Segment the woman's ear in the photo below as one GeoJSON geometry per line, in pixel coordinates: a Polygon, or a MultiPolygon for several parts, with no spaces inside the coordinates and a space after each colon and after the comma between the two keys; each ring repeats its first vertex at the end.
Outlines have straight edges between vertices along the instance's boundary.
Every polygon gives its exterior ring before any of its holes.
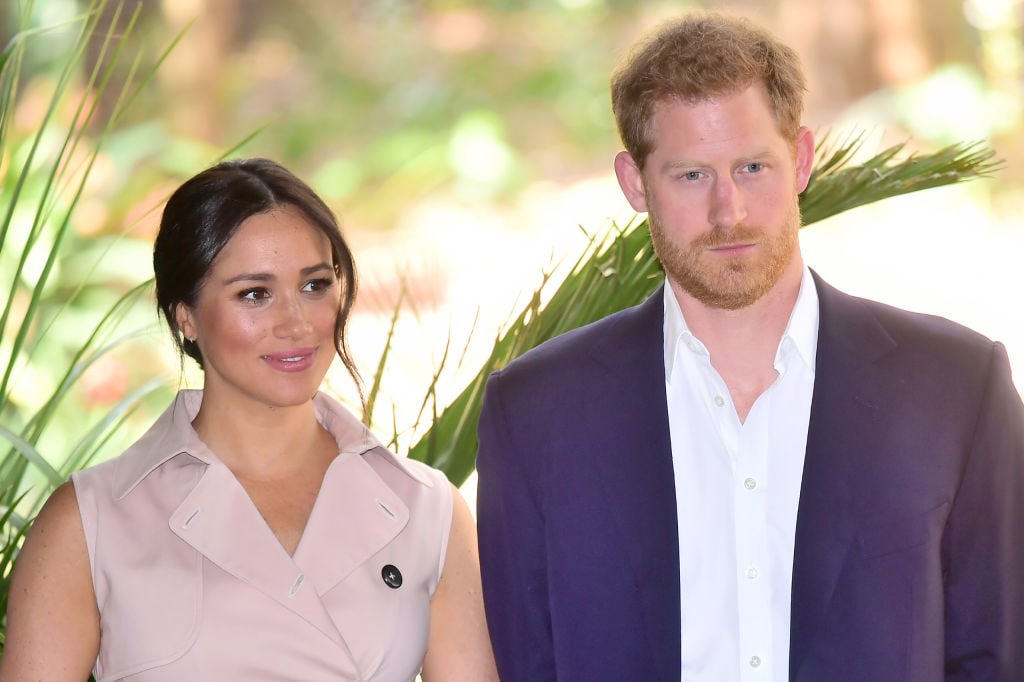
{"type": "Polygon", "coordinates": [[[175,303],[173,309],[177,330],[182,333],[184,337],[190,340],[194,340],[198,335],[191,308],[183,303],[175,303]]]}

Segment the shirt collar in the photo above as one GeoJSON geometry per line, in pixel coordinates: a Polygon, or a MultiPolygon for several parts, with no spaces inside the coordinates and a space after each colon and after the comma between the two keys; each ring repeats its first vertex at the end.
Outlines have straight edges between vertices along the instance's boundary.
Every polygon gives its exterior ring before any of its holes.
{"type": "MultiPolygon", "coordinates": [[[[177,455],[186,454],[205,464],[219,462],[218,458],[202,441],[191,425],[199,410],[203,394],[202,390],[181,390],[174,401],[145,434],[118,458],[114,488],[116,499],[123,498],[154,470],[177,455]]],[[[338,445],[339,455],[360,455],[376,447],[388,452],[370,430],[336,400],[319,391],[313,399],[316,416],[321,425],[334,437],[338,445]]],[[[389,453],[401,470],[414,479],[429,486],[433,485],[427,476],[404,462],[405,458],[389,453]]]]}
{"type": "Polygon", "coordinates": [[[778,365],[779,356],[784,350],[784,344],[792,344],[807,368],[814,374],[815,368],[819,323],[819,300],[814,281],[808,266],[804,265],[802,278],[799,293],[781,342],[779,352],[776,359],[778,365]]]}
{"type": "MultiPolygon", "coordinates": [[[[775,363],[777,368],[790,347],[795,350],[813,375],[815,365],[819,316],[818,295],[809,268],[805,263],[797,299],[777,350],[775,363]]],[[[670,380],[680,344],[686,344],[690,349],[706,356],[710,355],[703,343],[690,331],[670,284],[667,279],[663,288],[664,304],[664,343],[666,378],[670,380]]]]}

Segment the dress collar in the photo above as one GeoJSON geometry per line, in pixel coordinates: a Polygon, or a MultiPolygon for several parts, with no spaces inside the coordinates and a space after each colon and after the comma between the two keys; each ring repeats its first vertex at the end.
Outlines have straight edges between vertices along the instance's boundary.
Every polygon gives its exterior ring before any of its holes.
{"type": "MultiPolygon", "coordinates": [[[[202,441],[191,425],[199,410],[203,395],[202,390],[180,390],[173,402],[144,435],[118,458],[114,487],[114,493],[117,499],[125,497],[153,471],[175,456],[184,454],[208,465],[220,460],[202,441]]],[[[360,454],[378,448],[388,453],[399,468],[412,478],[428,486],[432,485],[429,478],[417,469],[406,464],[405,459],[388,451],[365,425],[335,399],[319,391],[313,398],[314,408],[318,421],[336,439],[339,455],[360,454]]]]}

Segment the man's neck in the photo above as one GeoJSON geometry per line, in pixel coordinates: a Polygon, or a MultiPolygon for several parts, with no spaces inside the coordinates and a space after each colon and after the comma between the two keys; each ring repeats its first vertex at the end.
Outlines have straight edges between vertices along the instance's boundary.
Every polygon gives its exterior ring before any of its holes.
{"type": "Polygon", "coordinates": [[[777,350],[794,308],[800,289],[804,268],[802,259],[796,255],[778,281],[766,294],[749,306],[736,310],[728,310],[710,307],[699,301],[670,280],[670,285],[690,330],[708,349],[712,363],[729,388],[741,420],[745,418],[757,397],[774,381],[777,374],[774,367],[777,350]]]}

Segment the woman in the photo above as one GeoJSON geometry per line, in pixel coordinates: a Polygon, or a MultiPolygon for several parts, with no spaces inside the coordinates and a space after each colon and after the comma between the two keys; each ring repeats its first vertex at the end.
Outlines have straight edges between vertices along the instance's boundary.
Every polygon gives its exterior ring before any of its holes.
{"type": "Polygon", "coordinates": [[[98,680],[410,680],[422,669],[423,680],[496,680],[482,606],[474,524],[464,500],[439,471],[387,452],[355,417],[318,389],[336,353],[356,379],[344,331],[355,293],[355,266],[332,213],[305,183],[269,160],[223,162],[186,182],[168,201],[154,249],[157,301],[179,348],[205,370],[203,391],[183,391],[147,433],[120,457],[78,473],[52,495],[36,520],[12,574],[6,651],[0,666],[0,680],[85,680],[91,669],[98,680]]]}

